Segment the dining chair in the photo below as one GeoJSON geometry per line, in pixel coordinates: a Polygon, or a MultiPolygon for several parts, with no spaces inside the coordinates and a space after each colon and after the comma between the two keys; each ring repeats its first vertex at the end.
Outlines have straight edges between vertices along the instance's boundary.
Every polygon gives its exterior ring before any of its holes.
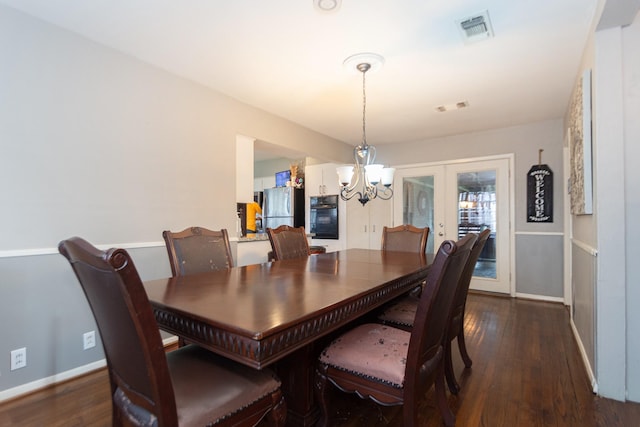
{"type": "Polygon", "coordinates": [[[267,228],[266,231],[270,241],[272,249],[272,260],[280,260],[306,257],[310,255],[310,250],[306,234],[304,227],[293,227],[286,225],[281,225],[276,228],[267,228]]]}
{"type": "Polygon", "coordinates": [[[167,249],[173,277],[225,269],[233,267],[233,259],[228,234],[226,228],[219,231],[210,230],[202,227],[191,227],[179,232],[172,232],[167,230],[162,233],[167,249]]]}
{"type": "MultiPolygon", "coordinates": [[[[486,229],[478,235],[475,243],[472,248],[457,285],[454,300],[452,307],[447,335],[445,339],[445,375],[449,389],[454,394],[459,393],[460,387],[456,380],[453,368],[451,344],[453,339],[457,338],[458,347],[466,368],[472,367],[472,361],[467,351],[464,334],[464,318],[466,302],[470,283],[478,259],[489,237],[491,231],[486,229]]],[[[378,319],[385,324],[409,331],[412,329],[418,306],[418,300],[409,295],[390,305],[379,315],[378,319]]]]}
{"type": "Polygon", "coordinates": [[[283,426],[286,418],[286,404],[283,399],[280,380],[270,370],[256,370],[239,364],[195,345],[190,345],[165,353],[153,311],[136,268],[129,254],[122,249],[99,250],[81,238],[74,237],[59,243],[59,251],[69,262],[84,292],[95,319],[101,337],[108,368],[112,402],[112,425],[117,426],[152,426],[165,427],[188,426],[253,426],[265,417],[276,426],[283,426]]]}
{"type": "MultiPolygon", "coordinates": [[[[419,228],[409,224],[404,224],[394,227],[390,227],[384,226],[382,231],[381,246],[382,251],[394,251],[415,253],[424,255],[426,252],[427,241],[430,229],[429,227],[419,228]]],[[[419,297],[424,285],[424,280],[416,282],[416,287],[410,292],[409,296],[419,297]]]]}
{"type": "Polygon", "coordinates": [[[384,251],[395,251],[406,252],[425,253],[430,227],[419,228],[409,224],[404,224],[394,227],[383,226],[381,242],[381,249],[384,251]]]}
{"type": "Polygon", "coordinates": [[[421,295],[412,332],[377,323],[364,323],[341,335],[321,352],[316,373],[316,391],[322,414],[319,426],[328,426],[327,386],[330,382],[341,391],[353,393],[385,406],[403,405],[403,426],[418,426],[418,404],[434,384],[436,403],[446,426],[455,426],[455,417],[448,406],[444,382],[444,339],[457,282],[477,236],[469,235],[456,242],[448,240],[442,243],[428,272],[424,290],[421,295]]]}

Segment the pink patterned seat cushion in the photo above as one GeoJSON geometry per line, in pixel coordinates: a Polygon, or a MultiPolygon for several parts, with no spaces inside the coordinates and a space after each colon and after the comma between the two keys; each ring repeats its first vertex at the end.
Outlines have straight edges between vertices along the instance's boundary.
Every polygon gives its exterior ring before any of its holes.
{"type": "Polygon", "coordinates": [[[378,318],[383,321],[389,323],[408,326],[413,326],[419,299],[409,296],[407,296],[394,303],[383,311],[378,318]]]}
{"type": "Polygon", "coordinates": [[[320,358],[321,362],[330,366],[366,377],[376,379],[399,388],[403,387],[408,349],[411,333],[395,328],[378,324],[363,324],[349,331],[338,338],[322,352],[320,358]]]}

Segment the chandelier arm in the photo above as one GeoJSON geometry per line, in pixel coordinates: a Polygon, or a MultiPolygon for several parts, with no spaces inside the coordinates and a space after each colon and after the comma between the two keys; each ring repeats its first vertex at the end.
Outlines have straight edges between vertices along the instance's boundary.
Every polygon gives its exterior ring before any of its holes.
{"type": "Polygon", "coordinates": [[[342,199],[342,200],[347,201],[351,199],[357,195],[359,200],[363,197],[362,193],[358,191],[359,192],[348,191],[347,187],[343,187],[340,191],[340,195],[342,199]]]}
{"type": "Polygon", "coordinates": [[[388,200],[392,198],[393,196],[393,189],[389,187],[383,187],[385,188],[381,191],[377,191],[377,197],[383,200],[388,200]]]}

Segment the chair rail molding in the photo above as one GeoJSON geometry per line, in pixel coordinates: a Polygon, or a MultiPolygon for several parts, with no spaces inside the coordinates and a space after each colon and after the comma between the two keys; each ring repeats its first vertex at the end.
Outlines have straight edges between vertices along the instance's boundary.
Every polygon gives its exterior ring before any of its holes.
{"type": "MultiPolygon", "coordinates": [[[[57,247],[51,247],[47,248],[18,249],[10,250],[4,250],[0,251],[0,258],[23,257],[29,256],[52,255],[58,255],[59,253],[57,247]]],[[[102,250],[106,250],[111,248],[134,249],[158,247],[164,247],[165,243],[162,241],[154,241],[150,242],[140,242],[124,243],[104,244],[96,245],[96,247],[102,250]]]]}

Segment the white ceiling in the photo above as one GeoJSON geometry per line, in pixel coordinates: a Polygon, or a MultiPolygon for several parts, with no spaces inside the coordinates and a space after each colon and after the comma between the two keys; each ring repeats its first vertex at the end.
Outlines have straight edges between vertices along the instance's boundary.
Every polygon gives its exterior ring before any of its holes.
{"type": "Polygon", "coordinates": [[[0,2],[65,28],[329,136],[356,145],[362,136],[362,75],[346,71],[341,64],[350,55],[362,52],[376,52],[387,60],[381,70],[367,74],[367,139],[370,144],[400,143],[563,117],[599,0],[543,0],[531,1],[501,0],[344,0],[337,12],[326,14],[316,11],[311,0],[0,0],[0,2]],[[455,22],[487,9],[495,37],[481,42],[465,43],[455,22]],[[435,106],[452,104],[467,100],[469,108],[443,113],[435,112],[435,106]]]}

